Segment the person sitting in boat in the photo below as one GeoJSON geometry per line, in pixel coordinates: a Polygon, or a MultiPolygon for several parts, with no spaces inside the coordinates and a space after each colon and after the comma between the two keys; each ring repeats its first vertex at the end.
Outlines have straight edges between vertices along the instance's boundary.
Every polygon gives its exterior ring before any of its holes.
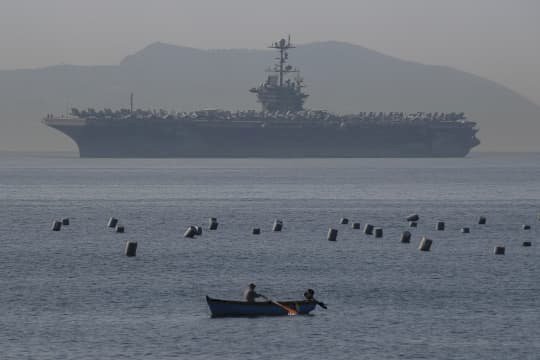
{"type": "Polygon", "coordinates": [[[307,289],[305,293],[304,291],[304,298],[308,301],[312,301],[316,303],[320,306],[325,309],[327,309],[327,307],[324,303],[319,301],[314,298],[314,290],[312,289],[307,289]]]}
{"type": "Polygon", "coordinates": [[[263,296],[255,292],[255,289],[256,285],[252,283],[248,285],[248,287],[244,292],[244,301],[249,302],[255,302],[255,299],[263,296]]]}
{"type": "Polygon", "coordinates": [[[313,301],[314,299],[314,290],[312,289],[307,289],[305,293],[304,291],[304,298],[309,301],[313,301]]]}

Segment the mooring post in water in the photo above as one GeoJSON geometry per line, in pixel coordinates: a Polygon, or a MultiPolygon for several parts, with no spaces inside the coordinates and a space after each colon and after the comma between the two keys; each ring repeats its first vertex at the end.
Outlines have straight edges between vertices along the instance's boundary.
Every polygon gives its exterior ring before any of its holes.
{"type": "Polygon", "coordinates": [[[62,218],[62,220],[61,221],[63,226],[69,226],[70,224],[70,219],[68,218],[62,218]]]}
{"type": "Polygon", "coordinates": [[[184,235],[185,238],[194,238],[194,237],[197,233],[197,229],[193,226],[189,226],[185,232],[184,235]]]}
{"type": "Polygon", "coordinates": [[[364,234],[369,235],[373,235],[374,226],[371,224],[366,224],[364,228],[364,234]]]}
{"type": "Polygon", "coordinates": [[[445,223],[442,221],[438,221],[436,227],[437,230],[440,231],[444,231],[445,229],[445,223]]]}
{"type": "Polygon", "coordinates": [[[54,231],[60,231],[62,226],[62,222],[57,220],[54,220],[51,228],[53,232],[54,231]]]}
{"type": "Polygon", "coordinates": [[[118,223],[118,219],[117,219],[113,217],[111,217],[108,222],[108,227],[110,228],[114,228],[116,227],[118,223]]]}
{"type": "Polygon", "coordinates": [[[118,233],[124,233],[125,231],[125,229],[123,225],[117,225],[115,229],[115,232],[118,233]]]}
{"type": "Polygon", "coordinates": [[[282,231],[283,226],[283,222],[280,220],[277,219],[274,221],[273,228],[272,230],[275,232],[279,232],[282,231]]]}
{"type": "Polygon", "coordinates": [[[404,231],[401,236],[401,243],[410,243],[411,235],[412,234],[408,231],[404,231]]]}
{"type": "Polygon", "coordinates": [[[469,227],[465,227],[461,229],[461,233],[467,234],[470,233],[470,229],[469,227]]]}
{"type": "Polygon", "coordinates": [[[352,229],[356,229],[356,230],[361,228],[361,224],[358,222],[354,222],[352,225],[352,229]]]}
{"type": "Polygon", "coordinates": [[[209,230],[217,230],[218,226],[218,223],[216,218],[215,217],[211,217],[209,220],[209,230]]]}
{"type": "Polygon", "coordinates": [[[137,244],[137,242],[129,241],[127,241],[126,244],[125,251],[125,255],[129,257],[133,257],[136,256],[137,244]]]}
{"type": "Polygon", "coordinates": [[[379,227],[374,229],[374,234],[376,238],[382,238],[383,236],[383,229],[379,227]]]}
{"type": "Polygon", "coordinates": [[[425,237],[423,237],[421,241],[419,246],[419,250],[427,252],[428,250],[429,252],[432,244],[432,240],[425,237]]]}
{"type": "Polygon", "coordinates": [[[338,230],[336,229],[330,228],[327,235],[327,240],[330,241],[337,241],[338,230]]]}
{"type": "Polygon", "coordinates": [[[478,224],[483,225],[485,225],[487,221],[486,217],[482,216],[480,216],[478,220],[478,224]]]}
{"type": "Polygon", "coordinates": [[[255,235],[259,235],[261,233],[261,229],[259,228],[253,228],[252,230],[252,234],[255,235]]]}
{"type": "Polygon", "coordinates": [[[505,247],[503,246],[496,246],[494,249],[494,254],[497,255],[504,255],[505,253],[505,247]]]}
{"type": "Polygon", "coordinates": [[[522,246],[526,247],[530,247],[532,245],[531,241],[524,241],[522,244],[522,246]]]}

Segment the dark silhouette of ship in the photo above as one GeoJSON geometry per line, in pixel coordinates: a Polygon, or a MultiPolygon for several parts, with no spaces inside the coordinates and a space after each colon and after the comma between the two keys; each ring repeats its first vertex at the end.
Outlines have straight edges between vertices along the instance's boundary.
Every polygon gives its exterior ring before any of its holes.
{"type": "Polygon", "coordinates": [[[401,112],[337,115],[324,111],[304,110],[304,102],[308,96],[304,91],[304,85],[298,69],[288,64],[288,51],[294,47],[288,38],[274,43],[270,47],[279,51],[276,65],[268,69],[269,75],[264,83],[250,90],[262,105],[262,111],[243,111],[203,110],[192,112],[173,113],[162,110],[147,111],[133,109],[133,94],[131,94],[131,108],[115,111],[108,109],[97,111],[93,109],[81,110],[74,108],[69,115],[61,116],[48,115],[42,120],[45,124],[66,134],[77,143],[81,157],[131,157],[135,158],[190,157],[463,157],[478,143],[476,123],[467,120],[463,113],[420,113],[408,114],[401,112]]]}

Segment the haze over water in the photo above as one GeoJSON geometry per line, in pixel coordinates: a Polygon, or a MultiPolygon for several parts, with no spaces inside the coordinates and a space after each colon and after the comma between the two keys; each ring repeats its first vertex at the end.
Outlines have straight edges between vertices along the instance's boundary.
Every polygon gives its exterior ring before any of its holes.
{"type": "Polygon", "coordinates": [[[0,338],[4,359],[112,358],[267,359],[395,359],[440,358],[479,359],[536,359],[539,349],[537,338],[539,332],[540,276],[537,215],[540,211],[540,156],[536,154],[476,154],[464,159],[312,159],[300,160],[220,159],[130,160],[90,159],[2,154],[0,160],[0,242],[2,246],[0,308],[1,317],[0,338]],[[258,292],[279,299],[300,299],[306,287],[315,288],[317,297],[328,305],[328,311],[318,308],[310,316],[246,319],[210,319],[204,295],[237,300],[248,282],[256,282],[258,292]],[[340,217],[384,227],[384,238],[378,240],[339,222],[340,217]],[[203,236],[193,240],[181,237],[186,227],[193,224],[205,224],[203,236]],[[126,234],[115,234],[106,227],[109,216],[116,216],[126,228],[126,234]],[[139,245],[136,259],[123,256],[125,240],[136,240],[139,245]],[[422,215],[418,229],[410,230],[403,218],[414,211],[422,215]],[[69,216],[72,224],[58,232],[50,231],[51,221],[69,216]],[[434,240],[431,252],[425,254],[416,249],[423,234],[434,240]],[[269,232],[274,218],[283,219],[285,228],[281,234],[269,232]],[[207,219],[213,215],[221,222],[217,232],[206,231],[207,219]],[[339,229],[338,242],[325,241],[329,226],[339,229]],[[412,244],[398,243],[403,230],[413,231],[412,244]],[[506,256],[494,256],[494,245],[506,245],[506,256]],[[434,231],[437,220],[446,220],[446,232],[434,231]],[[487,226],[475,225],[480,214],[488,218],[487,226]],[[261,236],[251,236],[251,227],[261,226],[261,236]],[[471,234],[460,234],[462,226],[471,226],[471,234]],[[521,231],[521,224],[532,224],[532,231],[521,231]],[[525,239],[533,242],[530,248],[520,246],[525,239]]]}

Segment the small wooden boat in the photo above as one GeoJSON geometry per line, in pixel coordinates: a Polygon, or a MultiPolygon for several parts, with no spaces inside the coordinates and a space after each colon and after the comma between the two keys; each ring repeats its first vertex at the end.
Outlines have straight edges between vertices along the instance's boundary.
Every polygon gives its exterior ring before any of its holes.
{"type": "MultiPolygon", "coordinates": [[[[206,296],[206,299],[211,312],[212,317],[244,317],[267,316],[279,316],[288,315],[288,311],[276,304],[270,301],[248,303],[244,301],[235,301],[215,299],[206,296]]],[[[297,311],[299,315],[305,315],[312,311],[316,307],[317,303],[313,301],[300,300],[302,301],[281,301],[278,303],[297,311]]]]}

